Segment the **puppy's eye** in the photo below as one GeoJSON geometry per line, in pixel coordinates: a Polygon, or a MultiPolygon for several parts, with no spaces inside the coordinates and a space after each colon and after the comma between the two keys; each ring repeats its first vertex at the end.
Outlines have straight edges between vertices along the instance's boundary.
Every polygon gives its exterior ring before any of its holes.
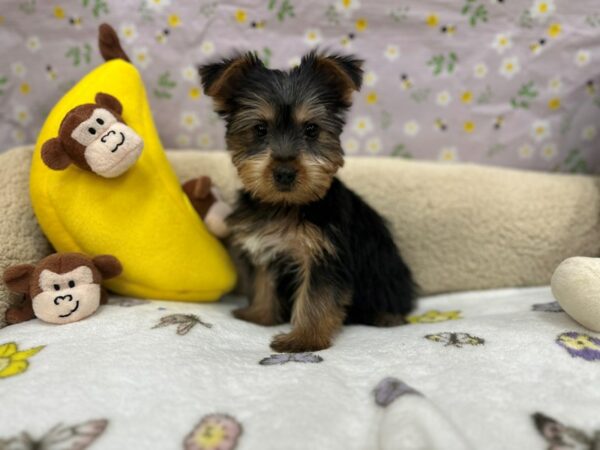
{"type": "Polygon", "coordinates": [[[304,132],[305,136],[312,139],[316,138],[319,132],[319,128],[316,124],[312,123],[308,123],[305,125],[304,132]]]}
{"type": "Polygon", "coordinates": [[[58,284],[54,284],[53,287],[56,291],[60,290],[60,286],[58,284]]]}
{"type": "Polygon", "coordinates": [[[69,288],[74,288],[75,286],[75,282],[72,280],[70,280],[68,284],[69,288]]]}
{"type": "Polygon", "coordinates": [[[266,124],[262,123],[255,125],[254,129],[257,137],[262,138],[266,136],[268,132],[268,128],[267,128],[266,124]]]}
{"type": "Polygon", "coordinates": [[[90,134],[94,135],[96,134],[96,130],[92,127],[91,126],[88,130],[88,131],[90,134]]]}
{"type": "Polygon", "coordinates": [[[104,124],[104,120],[100,118],[97,118],[96,121],[99,125],[103,125],[104,124]]]}

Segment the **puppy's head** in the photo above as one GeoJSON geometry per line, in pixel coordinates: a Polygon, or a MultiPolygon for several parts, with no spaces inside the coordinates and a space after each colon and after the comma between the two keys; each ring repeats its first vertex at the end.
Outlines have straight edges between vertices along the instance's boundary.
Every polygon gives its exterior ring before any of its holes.
{"type": "Polygon", "coordinates": [[[226,142],[245,189],[252,195],[262,201],[272,203],[303,204],[322,198],[330,187],[333,176],[343,164],[343,152],[339,139],[344,123],[345,114],[350,106],[353,91],[360,89],[362,78],[361,61],[352,57],[311,52],[304,57],[299,66],[288,71],[272,70],[265,67],[255,54],[249,53],[199,67],[205,93],[213,98],[215,109],[226,121],[226,142]]]}

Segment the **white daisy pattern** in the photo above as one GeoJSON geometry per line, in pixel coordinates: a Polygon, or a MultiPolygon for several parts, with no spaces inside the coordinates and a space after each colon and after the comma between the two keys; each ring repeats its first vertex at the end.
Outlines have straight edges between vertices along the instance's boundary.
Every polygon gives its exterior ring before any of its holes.
{"type": "Polygon", "coordinates": [[[40,39],[36,36],[30,36],[26,41],[26,45],[27,49],[33,53],[37,52],[40,48],[41,46],[40,39]]]}
{"type": "Polygon", "coordinates": [[[557,76],[552,78],[548,81],[548,90],[554,93],[560,93],[562,90],[562,81],[561,77],[557,76]]]}
{"type": "Polygon", "coordinates": [[[27,106],[23,105],[16,105],[14,109],[14,113],[13,115],[15,119],[19,124],[24,126],[29,124],[32,119],[31,114],[27,106]]]}
{"type": "Polygon", "coordinates": [[[449,105],[450,104],[452,100],[452,96],[451,95],[447,90],[444,90],[439,92],[436,96],[436,103],[439,105],[444,107],[449,105]]]}
{"type": "Polygon", "coordinates": [[[558,152],[557,151],[557,146],[553,143],[547,143],[542,146],[540,153],[542,157],[543,158],[549,161],[553,159],[557,156],[558,152]]]}
{"type": "Polygon", "coordinates": [[[377,154],[381,152],[382,147],[382,143],[380,138],[378,137],[372,137],[366,141],[366,143],[365,147],[367,152],[371,154],[377,154]]]}
{"type": "Polygon", "coordinates": [[[195,82],[198,78],[198,74],[197,69],[193,66],[190,65],[185,67],[181,70],[181,74],[184,80],[191,82],[195,82]]]}
{"type": "Polygon", "coordinates": [[[188,135],[184,134],[179,134],[176,138],[176,142],[178,146],[178,147],[182,148],[189,147],[190,142],[190,138],[188,135]]]}
{"type": "Polygon", "coordinates": [[[541,142],[548,138],[551,134],[551,127],[549,121],[543,119],[539,119],[532,122],[531,129],[530,133],[533,139],[537,142],[541,142]]]}
{"type": "Polygon", "coordinates": [[[582,50],[584,49],[577,51],[574,58],[575,62],[578,67],[583,67],[588,65],[591,59],[591,53],[587,50],[582,50]]]}
{"type": "Polygon", "coordinates": [[[355,11],[359,9],[361,5],[359,0],[337,0],[335,3],[335,7],[336,11],[343,13],[348,17],[355,11]]]}
{"type": "Polygon", "coordinates": [[[180,121],[182,127],[189,131],[193,131],[200,125],[200,121],[199,117],[197,113],[192,111],[186,111],[181,114],[180,121]]]}
{"type": "Polygon", "coordinates": [[[556,10],[556,6],[553,0],[534,0],[533,5],[531,6],[529,11],[532,18],[537,20],[543,22],[554,14],[556,10]]]}
{"type": "Polygon", "coordinates": [[[441,149],[438,155],[438,160],[444,162],[453,162],[458,160],[458,153],[456,147],[450,146],[446,146],[441,149]]]}
{"type": "Polygon", "coordinates": [[[145,3],[150,10],[157,12],[161,12],[163,9],[171,4],[171,0],[145,0],[145,3]]]}
{"type": "Polygon", "coordinates": [[[119,28],[119,35],[122,40],[127,43],[131,43],[135,41],[138,37],[138,33],[135,24],[131,23],[123,23],[119,28]]]}
{"type": "Polygon", "coordinates": [[[378,80],[378,76],[373,70],[366,72],[364,76],[364,82],[365,86],[371,87],[376,85],[378,80]]]}
{"type": "Polygon", "coordinates": [[[24,130],[20,128],[16,128],[12,133],[12,136],[15,142],[21,144],[25,142],[26,138],[26,134],[24,130]]]}
{"type": "Polygon", "coordinates": [[[26,68],[22,62],[14,62],[11,66],[11,70],[14,75],[20,78],[24,77],[27,73],[27,69],[26,68]]]}
{"type": "Polygon", "coordinates": [[[511,35],[508,33],[499,33],[496,34],[492,43],[492,48],[496,50],[498,54],[502,54],[508,49],[512,48],[513,44],[511,35]]]}
{"type": "Polygon", "coordinates": [[[522,145],[518,148],[518,152],[519,158],[524,159],[530,159],[533,157],[534,153],[534,149],[531,145],[526,143],[522,145]]]}
{"type": "Polygon", "coordinates": [[[357,139],[353,138],[348,138],[342,142],[342,147],[345,153],[350,154],[355,154],[359,152],[360,148],[360,143],[357,139]]]}
{"type": "Polygon", "coordinates": [[[208,56],[212,55],[215,51],[215,45],[213,41],[209,40],[206,40],[202,42],[200,47],[203,54],[204,55],[208,56]]]}
{"type": "Polygon", "coordinates": [[[394,61],[398,58],[400,54],[400,50],[398,46],[396,45],[391,44],[387,45],[384,51],[384,57],[390,61],[394,61]]]}
{"type": "Polygon", "coordinates": [[[288,67],[291,68],[298,67],[301,63],[301,57],[297,56],[293,57],[288,60],[288,67]]]}
{"type": "Polygon", "coordinates": [[[420,127],[419,123],[415,120],[410,120],[405,123],[403,127],[403,131],[407,136],[412,137],[416,136],[419,132],[420,131],[420,127]]]}
{"type": "Polygon", "coordinates": [[[313,28],[309,29],[307,29],[304,35],[304,42],[311,47],[313,47],[319,44],[322,40],[322,36],[320,30],[313,28]]]}
{"type": "Polygon", "coordinates": [[[478,79],[481,79],[486,77],[488,73],[488,67],[485,63],[481,62],[482,63],[477,63],[473,68],[473,76],[478,79]]]}
{"type": "Polygon", "coordinates": [[[204,149],[208,149],[212,148],[213,144],[212,136],[208,133],[204,133],[199,136],[197,140],[197,144],[200,148],[204,149]]]}
{"type": "Polygon", "coordinates": [[[588,125],[582,129],[581,136],[582,140],[587,141],[592,141],[597,135],[597,130],[596,126],[592,125],[588,125]]]}
{"type": "Polygon", "coordinates": [[[146,47],[139,47],[133,50],[133,59],[135,64],[142,69],[148,67],[152,60],[148,50],[146,47]]]}
{"type": "Polygon", "coordinates": [[[509,79],[513,78],[520,70],[520,63],[518,57],[513,56],[511,57],[507,57],[502,60],[500,68],[499,73],[506,78],[509,79]]]}
{"type": "Polygon", "coordinates": [[[373,124],[371,118],[367,116],[363,116],[361,117],[356,117],[353,122],[352,127],[353,131],[359,136],[361,137],[365,136],[370,133],[373,129],[373,124]]]}

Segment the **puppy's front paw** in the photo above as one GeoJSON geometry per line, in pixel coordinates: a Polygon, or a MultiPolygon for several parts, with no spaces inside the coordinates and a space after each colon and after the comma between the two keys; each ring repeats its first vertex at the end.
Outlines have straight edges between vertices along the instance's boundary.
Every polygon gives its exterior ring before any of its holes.
{"type": "Polygon", "coordinates": [[[331,346],[331,342],[327,339],[316,339],[313,337],[307,339],[307,336],[301,335],[293,331],[286,334],[284,333],[276,335],[271,342],[271,348],[276,351],[282,353],[296,353],[316,351],[325,349],[331,346]]]}

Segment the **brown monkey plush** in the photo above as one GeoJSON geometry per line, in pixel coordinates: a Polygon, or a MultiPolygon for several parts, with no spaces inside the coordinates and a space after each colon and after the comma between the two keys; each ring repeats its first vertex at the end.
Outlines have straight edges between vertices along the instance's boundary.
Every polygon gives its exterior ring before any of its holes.
{"type": "Polygon", "coordinates": [[[122,174],[132,166],[139,157],[143,148],[143,140],[134,130],[125,124],[121,116],[122,112],[122,106],[118,99],[106,93],[97,93],[95,97],[95,103],[79,105],[67,113],[59,128],[59,136],[46,141],[42,146],[41,155],[44,162],[47,166],[55,170],[64,170],[72,163],[84,170],[90,171],[107,178],[117,177],[122,174]]]}
{"type": "Polygon", "coordinates": [[[58,324],[63,324],[78,321],[91,315],[98,309],[99,305],[106,302],[107,295],[100,285],[102,281],[119,275],[122,270],[121,264],[115,256],[103,255],[92,258],[78,253],[57,253],[42,259],[37,265],[27,264],[12,266],[4,272],[3,279],[9,290],[24,295],[24,300],[21,306],[9,308],[5,314],[8,325],[32,319],[34,316],[46,322],[58,324]]]}
{"type": "Polygon", "coordinates": [[[206,176],[202,176],[194,179],[189,180],[182,185],[182,189],[189,199],[193,207],[203,220],[210,232],[217,237],[222,238],[226,238],[229,234],[229,229],[225,221],[227,217],[232,211],[230,206],[223,201],[217,189],[212,186],[212,182],[210,178],[206,176]]]}

